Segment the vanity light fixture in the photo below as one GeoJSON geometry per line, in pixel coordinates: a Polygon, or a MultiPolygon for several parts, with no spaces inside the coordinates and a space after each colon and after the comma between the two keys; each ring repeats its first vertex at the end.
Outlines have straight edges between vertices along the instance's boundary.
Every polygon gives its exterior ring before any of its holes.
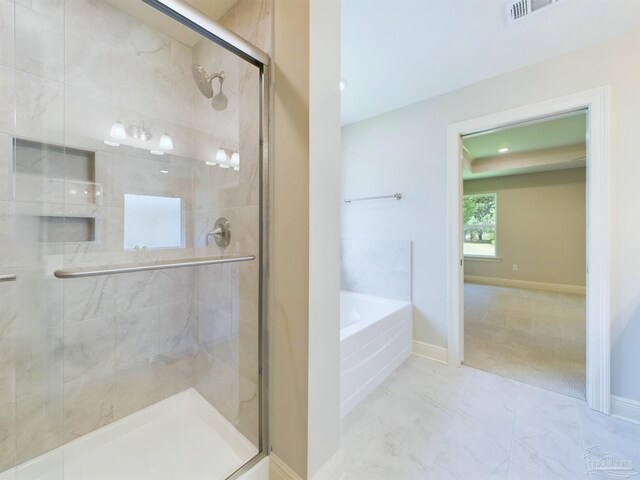
{"type": "Polygon", "coordinates": [[[227,155],[226,151],[222,148],[219,148],[216,153],[215,158],[217,163],[223,163],[227,162],[227,155]]]}
{"type": "Polygon", "coordinates": [[[230,158],[226,149],[220,147],[217,151],[215,155],[215,160],[207,160],[204,162],[208,165],[213,166],[217,165],[221,168],[226,169],[233,167],[234,171],[239,171],[240,159],[239,153],[234,151],[232,152],[230,158]]]}
{"type": "Polygon", "coordinates": [[[218,165],[222,168],[227,169],[225,168],[230,168],[231,166],[228,162],[228,156],[226,150],[220,147],[216,153],[216,154],[215,158],[218,165]]]}
{"type": "Polygon", "coordinates": [[[171,137],[165,132],[160,138],[159,141],[159,148],[162,150],[168,151],[172,151],[174,148],[173,142],[171,137]]]}
{"type": "MultiPolygon", "coordinates": [[[[118,147],[122,144],[120,142],[130,137],[138,141],[147,142],[151,139],[153,135],[149,128],[143,125],[131,125],[127,127],[119,120],[112,124],[109,134],[110,139],[104,140],[104,144],[114,147],[118,147]]],[[[149,149],[150,153],[158,156],[163,155],[167,152],[173,151],[174,147],[173,140],[166,131],[160,138],[158,142],[158,149],[149,149]]]]}
{"type": "Polygon", "coordinates": [[[116,140],[125,140],[127,135],[125,126],[119,121],[117,121],[112,124],[110,131],[110,137],[116,140]]]}
{"type": "Polygon", "coordinates": [[[120,121],[116,121],[111,126],[109,135],[110,139],[104,140],[104,143],[109,146],[116,147],[120,146],[119,140],[126,140],[126,129],[124,125],[120,121]]]}

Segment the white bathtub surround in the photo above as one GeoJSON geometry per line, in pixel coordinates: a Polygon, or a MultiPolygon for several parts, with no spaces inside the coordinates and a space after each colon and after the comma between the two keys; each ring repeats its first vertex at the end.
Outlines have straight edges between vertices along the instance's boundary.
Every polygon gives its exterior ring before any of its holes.
{"type": "Polygon", "coordinates": [[[412,259],[411,242],[406,240],[358,239],[342,238],[342,266],[341,270],[342,280],[342,290],[407,301],[411,301],[412,295],[411,263],[412,259]]]}
{"type": "Polygon", "coordinates": [[[589,476],[584,457],[587,449],[596,446],[633,463],[636,472],[640,465],[640,426],[592,411],[581,401],[464,366],[455,369],[416,357],[411,357],[349,415],[343,421],[342,445],[349,480],[401,480],[572,479],[588,480],[589,476]]]}
{"type": "Polygon", "coordinates": [[[186,471],[190,480],[201,480],[213,478],[225,478],[258,453],[256,447],[219,413],[194,389],[189,389],[75,440],[17,467],[0,474],[0,480],[12,480],[17,477],[26,480],[78,480],[90,478],[96,480],[132,479],[141,480],[173,480],[184,477],[186,471]]]}
{"type": "Polygon", "coordinates": [[[341,388],[341,417],[345,416],[385,379],[392,372],[410,356],[412,349],[412,303],[343,291],[341,295],[341,355],[341,388]]]}

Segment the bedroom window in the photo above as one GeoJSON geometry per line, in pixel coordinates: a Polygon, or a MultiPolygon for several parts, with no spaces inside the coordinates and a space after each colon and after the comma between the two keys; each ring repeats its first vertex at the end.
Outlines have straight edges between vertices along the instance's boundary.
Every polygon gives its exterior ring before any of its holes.
{"type": "Polygon", "coordinates": [[[490,194],[468,195],[463,196],[463,215],[464,245],[463,252],[465,256],[496,257],[496,212],[497,196],[494,192],[490,194]]]}

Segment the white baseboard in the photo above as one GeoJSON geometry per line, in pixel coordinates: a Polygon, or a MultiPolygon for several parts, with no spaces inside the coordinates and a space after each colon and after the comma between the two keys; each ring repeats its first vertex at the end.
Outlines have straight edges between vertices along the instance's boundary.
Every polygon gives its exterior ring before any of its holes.
{"type": "Polygon", "coordinates": [[[448,365],[448,349],[438,346],[415,340],[413,340],[413,347],[412,354],[429,359],[436,362],[448,365]]]}
{"type": "MultiPolygon", "coordinates": [[[[346,480],[346,475],[344,468],[344,459],[342,451],[340,450],[313,476],[312,480],[346,480]]],[[[270,480],[302,480],[302,478],[281,459],[276,455],[272,453],[269,455],[270,461],[270,480]]]]}
{"type": "Polygon", "coordinates": [[[465,282],[470,283],[508,287],[551,291],[558,292],[567,293],[586,294],[586,287],[580,286],[548,283],[508,279],[465,275],[464,278],[465,282]]]}
{"type": "Polygon", "coordinates": [[[344,468],[344,459],[342,450],[338,450],[320,470],[312,478],[312,480],[344,480],[347,478],[344,468]]]}
{"type": "Polygon", "coordinates": [[[635,423],[640,423],[640,402],[635,400],[630,399],[614,395],[611,395],[611,415],[613,415],[635,423]]]}
{"type": "Polygon", "coordinates": [[[270,459],[270,480],[302,480],[302,478],[282,460],[276,455],[273,452],[269,455],[270,459]]]}

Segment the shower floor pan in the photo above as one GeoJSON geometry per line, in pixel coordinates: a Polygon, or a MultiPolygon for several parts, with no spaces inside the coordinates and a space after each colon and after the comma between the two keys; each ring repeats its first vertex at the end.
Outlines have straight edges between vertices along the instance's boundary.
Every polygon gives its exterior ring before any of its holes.
{"type": "Polygon", "coordinates": [[[257,448],[234,427],[194,389],[189,389],[75,440],[32,460],[0,474],[0,480],[211,480],[223,480],[258,453],[257,448]]]}

